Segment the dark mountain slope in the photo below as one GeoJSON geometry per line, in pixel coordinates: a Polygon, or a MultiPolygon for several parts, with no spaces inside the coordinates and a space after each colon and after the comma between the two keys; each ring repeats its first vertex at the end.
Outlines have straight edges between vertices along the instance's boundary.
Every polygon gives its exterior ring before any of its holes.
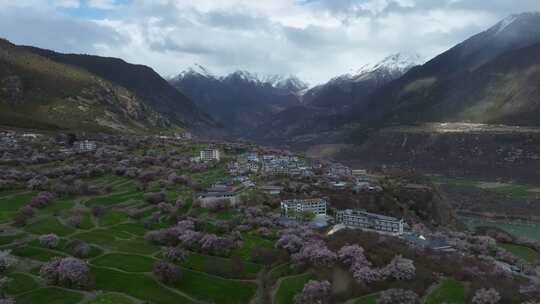
{"type": "Polygon", "coordinates": [[[134,92],[93,74],[82,68],[53,61],[30,51],[26,48],[14,45],[5,40],[0,40],[0,124],[21,127],[68,129],[100,131],[143,132],[156,131],[162,129],[175,129],[177,125],[155,111],[149,106],[134,92]]]}
{"type": "Polygon", "coordinates": [[[157,112],[166,117],[172,122],[179,125],[189,127],[197,127],[207,125],[212,123],[210,118],[196,107],[186,96],[176,90],[164,79],[151,68],[143,65],[138,65],[130,64],[121,59],[87,55],[67,54],[63,54],[47,50],[31,47],[27,47],[28,50],[37,54],[48,58],[54,61],[76,66],[80,67],[102,78],[126,88],[136,94],[149,106],[157,112]]]}

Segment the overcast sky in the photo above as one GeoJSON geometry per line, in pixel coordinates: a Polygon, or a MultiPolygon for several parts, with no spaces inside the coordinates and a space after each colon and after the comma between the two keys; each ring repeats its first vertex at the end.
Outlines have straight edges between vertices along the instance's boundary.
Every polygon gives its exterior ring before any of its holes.
{"type": "Polygon", "coordinates": [[[312,84],[323,82],[334,76],[351,71],[397,52],[417,53],[428,59],[474,34],[486,29],[511,14],[540,10],[540,0],[0,0],[0,36],[19,44],[31,45],[71,53],[85,53],[122,58],[129,62],[149,65],[164,76],[176,74],[196,63],[201,64],[218,75],[241,69],[263,74],[294,74],[312,84]]]}

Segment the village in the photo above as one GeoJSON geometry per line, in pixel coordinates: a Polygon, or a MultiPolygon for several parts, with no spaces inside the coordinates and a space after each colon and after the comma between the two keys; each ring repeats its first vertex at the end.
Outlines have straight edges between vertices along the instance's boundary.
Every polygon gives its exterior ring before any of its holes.
{"type": "Polygon", "coordinates": [[[534,262],[509,250],[537,248],[531,241],[517,238],[498,230],[464,231],[451,208],[430,181],[408,169],[395,168],[353,169],[337,161],[309,158],[300,153],[242,142],[212,141],[185,134],[153,136],[148,135],[70,134],[7,130],[0,133],[0,263],[8,263],[0,275],[0,283],[9,287],[1,297],[15,298],[18,303],[35,303],[37,299],[67,299],[63,303],[100,303],[87,301],[121,295],[137,299],[136,303],[158,299],[157,303],[261,303],[284,304],[297,303],[311,284],[345,284],[347,288],[330,290],[324,295],[335,303],[354,298],[360,304],[382,296],[396,286],[405,287],[408,295],[433,297],[450,286],[473,286],[461,293],[464,300],[484,291],[487,281],[505,299],[527,299],[540,280],[539,269],[534,262]],[[63,262],[73,263],[80,276],[59,281],[60,269],[55,266],[63,262]],[[523,280],[526,291],[526,295],[517,287],[523,280]]]}

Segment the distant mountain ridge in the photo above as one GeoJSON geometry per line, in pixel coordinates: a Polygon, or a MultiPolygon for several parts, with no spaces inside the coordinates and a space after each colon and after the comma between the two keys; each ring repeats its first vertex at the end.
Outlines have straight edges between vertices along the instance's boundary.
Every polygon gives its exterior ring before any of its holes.
{"type": "Polygon", "coordinates": [[[208,113],[232,133],[238,136],[244,136],[247,130],[258,126],[258,124],[272,114],[277,113],[289,107],[300,104],[299,92],[307,88],[306,84],[294,76],[267,75],[262,76],[246,71],[236,71],[224,76],[217,76],[201,65],[194,66],[169,79],[170,84],[194,101],[199,107],[208,113]]]}
{"type": "Polygon", "coordinates": [[[344,74],[333,78],[325,84],[314,87],[307,91],[303,98],[303,103],[315,106],[330,108],[340,111],[346,110],[354,104],[361,103],[361,99],[367,96],[377,89],[402,76],[412,68],[424,62],[420,56],[416,54],[398,53],[388,56],[378,63],[371,65],[365,65],[360,69],[352,73],[344,74]]]}
{"type": "Polygon", "coordinates": [[[354,107],[364,105],[366,98],[375,91],[400,77],[412,68],[423,62],[420,56],[403,53],[399,53],[388,56],[381,61],[371,65],[366,65],[357,71],[335,77],[326,83],[304,91],[301,98],[302,104],[290,107],[271,116],[262,121],[256,129],[250,130],[247,136],[256,140],[279,142],[287,138],[292,138],[305,134],[330,131],[334,126],[344,123],[343,116],[354,107]]]}

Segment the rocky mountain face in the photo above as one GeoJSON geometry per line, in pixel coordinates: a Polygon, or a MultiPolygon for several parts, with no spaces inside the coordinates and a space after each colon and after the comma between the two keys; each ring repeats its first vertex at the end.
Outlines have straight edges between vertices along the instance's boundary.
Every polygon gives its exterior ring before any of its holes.
{"type": "Polygon", "coordinates": [[[148,67],[130,65],[117,59],[75,55],[65,55],[32,48],[16,46],[5,40],[0,40],[0,124],[21,127],[99,131],[144,132],[163,130],[173,130],[177,128],[190,128],[210,122],[188,99],[169,87],[169,91],[182,98],[176,99],[165,90],[168,82],[161,82],[148,67]],[[161,84],[164,90],[150,97],[151,84],[161,84]],[[163,113],[168,109],[174,109],[176,113],[167,115],[163,113]],[[142,84],[148,80],[149,88],[142,84]]]}
{"type": "Polygon", "coordinates": [[[256,127],[269,116],[289,107],[300,104],[299,92],[305,89],[307,85],[294,76],[284,77],[276,75],[262,77],[246,71],[238,71],[222,77],[215,76],[202,66],[196,66],[185,71],[169,80],[172,85],[190,98],[200,107],[214,118],[236,136],[246,136],[246,131],[256,127]]]}
{"type": "Polygon", "coordinates": [[[384,125],[413,123],[432,121],[465,121],[483,123],[503,123],[523,125],[539,124],[533,117],[538,117],[538,101],[535,96],[538,79],[538,67],[540,63],[536,54],[539,48],[540,38],[540,13],[526,13],[507,18],[486,31],[474,36],[421,66],[413,69],[400,78],[390,83],[382,89],[375,92],[369,97],[368,106],[356,105],[346,121],[360,123],[364,125],[380,124],[384,125]]]}

